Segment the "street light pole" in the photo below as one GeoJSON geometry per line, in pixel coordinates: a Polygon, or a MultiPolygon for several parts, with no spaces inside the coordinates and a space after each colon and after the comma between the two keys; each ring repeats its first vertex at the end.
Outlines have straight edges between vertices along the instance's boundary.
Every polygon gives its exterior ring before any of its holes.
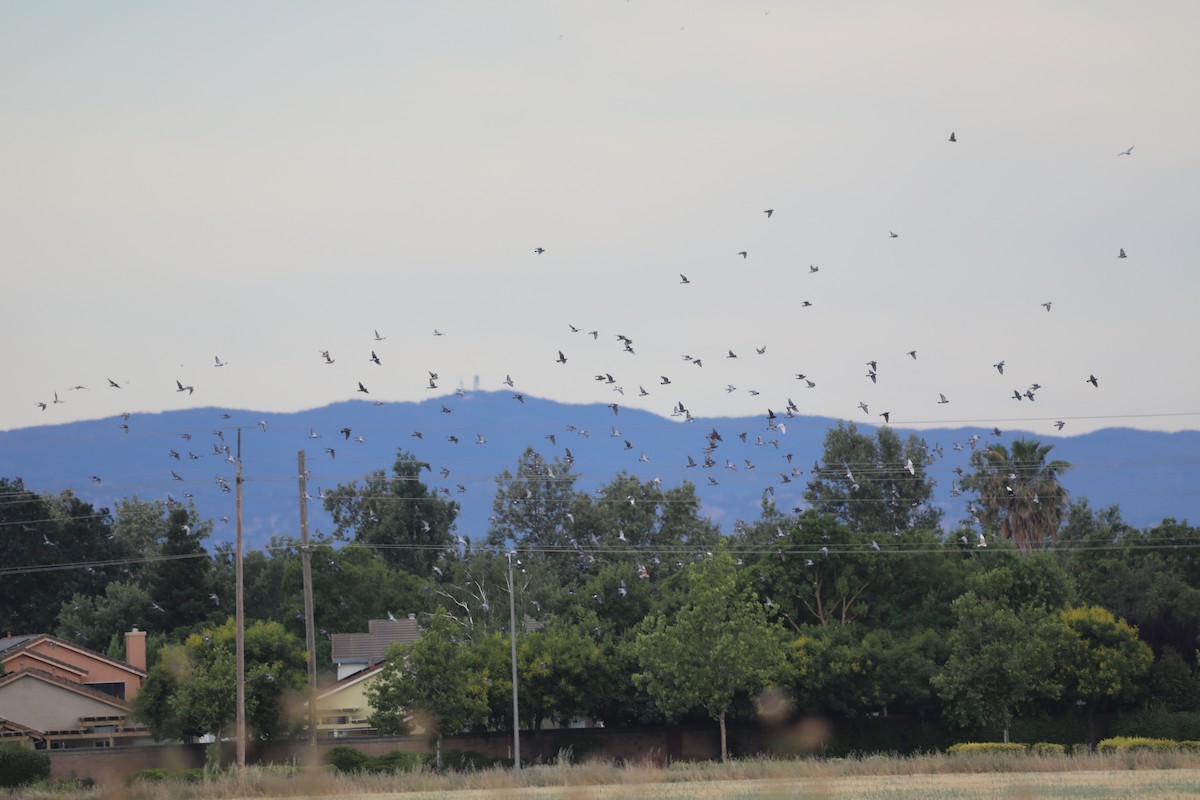
{"type": "Polygon", "coordinates": [[[509,551],[507,555],[508,561],[508,581],[510,613],[510,632],[511,654],[512,688],[513,750],[515,771],[520,771],[521,767],[520,745],[517,652],[517,633],[515,609],[515,597],[513,569],[513,561],[514,551],[509,551]]]}
{"type": "Polygon", "coordinates": [[[237,429],[236,496],[236,544],[235,563],[236,671],[236,759],[239,779],[245,777],[246,763],[245,673],[245,631],[243,575],[243,470],[241,448],[241,428],[237,429]]]}

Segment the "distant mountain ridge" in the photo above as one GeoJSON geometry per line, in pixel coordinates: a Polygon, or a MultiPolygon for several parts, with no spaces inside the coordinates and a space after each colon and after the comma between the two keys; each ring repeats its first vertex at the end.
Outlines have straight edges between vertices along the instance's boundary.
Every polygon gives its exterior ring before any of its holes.
{"type": "MultiPolygon", "coordinates": [[[[831,418],[778,415],[774,429],[765,417],[667,419],[648,412],[599,404],[577,405],[500,392],[470,392],[414,403],[343,402],[290,414],[207,408],[144,414],[0,432],[0,477],[21,477],[34,492],[55,493],[67,489],[97,506],[111,508],[116,497],[193,499],[200,513],[216,522],[212,543],[233,540],[234,498],[220,484],[233,485],[239,431],[245,482],[244,528],[248,547],[263,546],[272,534],[299,535],[299,450],[305,451],[310,496],[360,478],[373,469],[389,470],[399,448],[430,464],[424,482],[461,505],[458,533],[480,539],[489,530],[497,474],[513,469],[528,446],[550,459],[571,453],[579,491],[593,491],[623,471],[647,481],[658,476],[666,487],[691,480],[707,514],[729,534],[735,520],[757,520],[765,491],[783,511],[800,507],[813,463],[821,457],[825,432],[839,422],[831,418]],[[700,464],[707,434],[715,429],[723,436],[712,468],[688,467],[688,456],[700,464]]],[[[945,453],[927,467],[949,527],[966,516],[968,496],[951,497],[955,466],[969,472],[969,436],[1009,443],[1015,438],[1033,438],[1055,446],[1051,456],[1073,464],[1062,480],[1073,498],[1086,497],[1094,508],[1119,505],[1126,522],[1148,528],[1167,518],[1200,520],[1200,432],[1159,433],[1115,427],[1073,437],[1049,437],[1004,430],[999,438],[981,427],[911,431],[945,453]]],[[[309,502],[310,530],[329,531],[333,524],[318,499],[309,502]]]]}

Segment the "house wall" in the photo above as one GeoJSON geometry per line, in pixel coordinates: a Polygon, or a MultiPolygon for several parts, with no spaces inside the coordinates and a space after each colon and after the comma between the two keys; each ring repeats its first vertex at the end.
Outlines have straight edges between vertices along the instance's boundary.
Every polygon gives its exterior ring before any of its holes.
{"type": "Polygon", "coordinates": [[[70,690],[44,681],[30,675],[14,679],[0,689],[0,716],[26,726],[42,731],[75,729],[79,727],[79,718],[86,716],[100,716],[123,715],[126,709],[77,694],[70,690]]]}
{"type": "MultiPolygon", "coordinates": [[[[521,732],[522,763],[549,762],[568,749],[574,762],[595,759],[664,765],[677,760],[713,760],[719,757],[719,733],[715,723],[701,727],[687,728],[616,729],[603,728],[545,730],[538,736],[531,731],[521,732]]],[[[138,770],[159,767],[174,772],[204,766],[207,745],[171,745],[51,751],[51,778],[91,777],[104,786],[122,786],[126,776],[138,770]]],[[[327,751],[336,746],[351,746],[373,756],[396,750],[433,753],[431,742],[427,736],[371,737],[319,740],[315,758],[323,765],[327,751]]],[[[248,742],[246,763],[311,763],[313,752],[306,742],[282,741],[265,743],[248,742]]],[[[737,753],[779,752],[780,738],[786,731],[748,727],[730,726],[730,745],[737,753]]],[[[508,733],[492,733],[446,737],[444,748],[478,752],[491,757],[511,757],[511,741],[508,733]]],[[[221,761],[227,766],[235,759],[235,743],[225,741],[221,761]]]]}
{"type": "Polygon", "coordinates": [[[317,700],[318,720],[331,716],[337,709],[357,709],[347,714],[351,718],[344,724],[330,724],[318,722],[318,731],[366,727],[364,722],[355,723],[351,719],[364,719],[372,712],[364,692],[375,681],[376,675],[371,675],[358,682],[317,700]]]}

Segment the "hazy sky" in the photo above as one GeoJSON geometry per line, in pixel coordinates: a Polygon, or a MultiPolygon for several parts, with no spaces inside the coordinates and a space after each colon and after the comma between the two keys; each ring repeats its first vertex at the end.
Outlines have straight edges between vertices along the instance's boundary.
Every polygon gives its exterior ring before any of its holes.
{"type": "Polygon", "coordinates": [[[571,402],[619,402],[668,414],[682,400],[696,416],[764,413],[794,398],[801,412],[873,422],[887,409],[896,425],[994,424],[1068,434],[1117,425],[1170,430],[1200,428],[1200,383],[1196,376],[1200,107],[1200,5],[1193,2],[882,3],[586,2],[289,3],[7,3],[0,11],[0,255],[4,265],[0,312],[7,338],[0,429],[201,405],[288,412],[354,397],[360,380],[377,400],[417,400],[478,383],[571,402]],[[624,397],[592,377],[611,372],[624,397]],[[1036,403],[1011,398],[1037,382],[1036,403]],[[877,384],[868,380],[866,361],[878,361],[877,384]],[[635,353],[623,352],[617,333],[631,337],[635,353]]]}

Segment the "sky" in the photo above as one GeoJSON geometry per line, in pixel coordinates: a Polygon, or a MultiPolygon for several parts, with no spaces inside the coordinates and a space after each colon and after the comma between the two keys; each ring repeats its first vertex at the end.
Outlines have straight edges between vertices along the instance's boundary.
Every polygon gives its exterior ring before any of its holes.
{"type": "Polygon", "coordinates": [[[0,430],[198,406],[294,412],[368,394],[377,401],[420,400],[479,385],[568,402],[618,402],[668,415],[681,402],[697,417],[761,414],[793,401],[800,413],[903,426],[995,425],[1065,435],[1118,426],[1170,431],[1200,429],[1200,381],[1192,367],[1197,332],[1200,95],[1199,4],[1184,2],[879,3],[583,2],[289,3],[8,3],[0,11],[0,256],[4,264],[0,311],[8,341],[0,430]],[[1034,401],[1013,398],[1038,383],[1034,401]]]}

